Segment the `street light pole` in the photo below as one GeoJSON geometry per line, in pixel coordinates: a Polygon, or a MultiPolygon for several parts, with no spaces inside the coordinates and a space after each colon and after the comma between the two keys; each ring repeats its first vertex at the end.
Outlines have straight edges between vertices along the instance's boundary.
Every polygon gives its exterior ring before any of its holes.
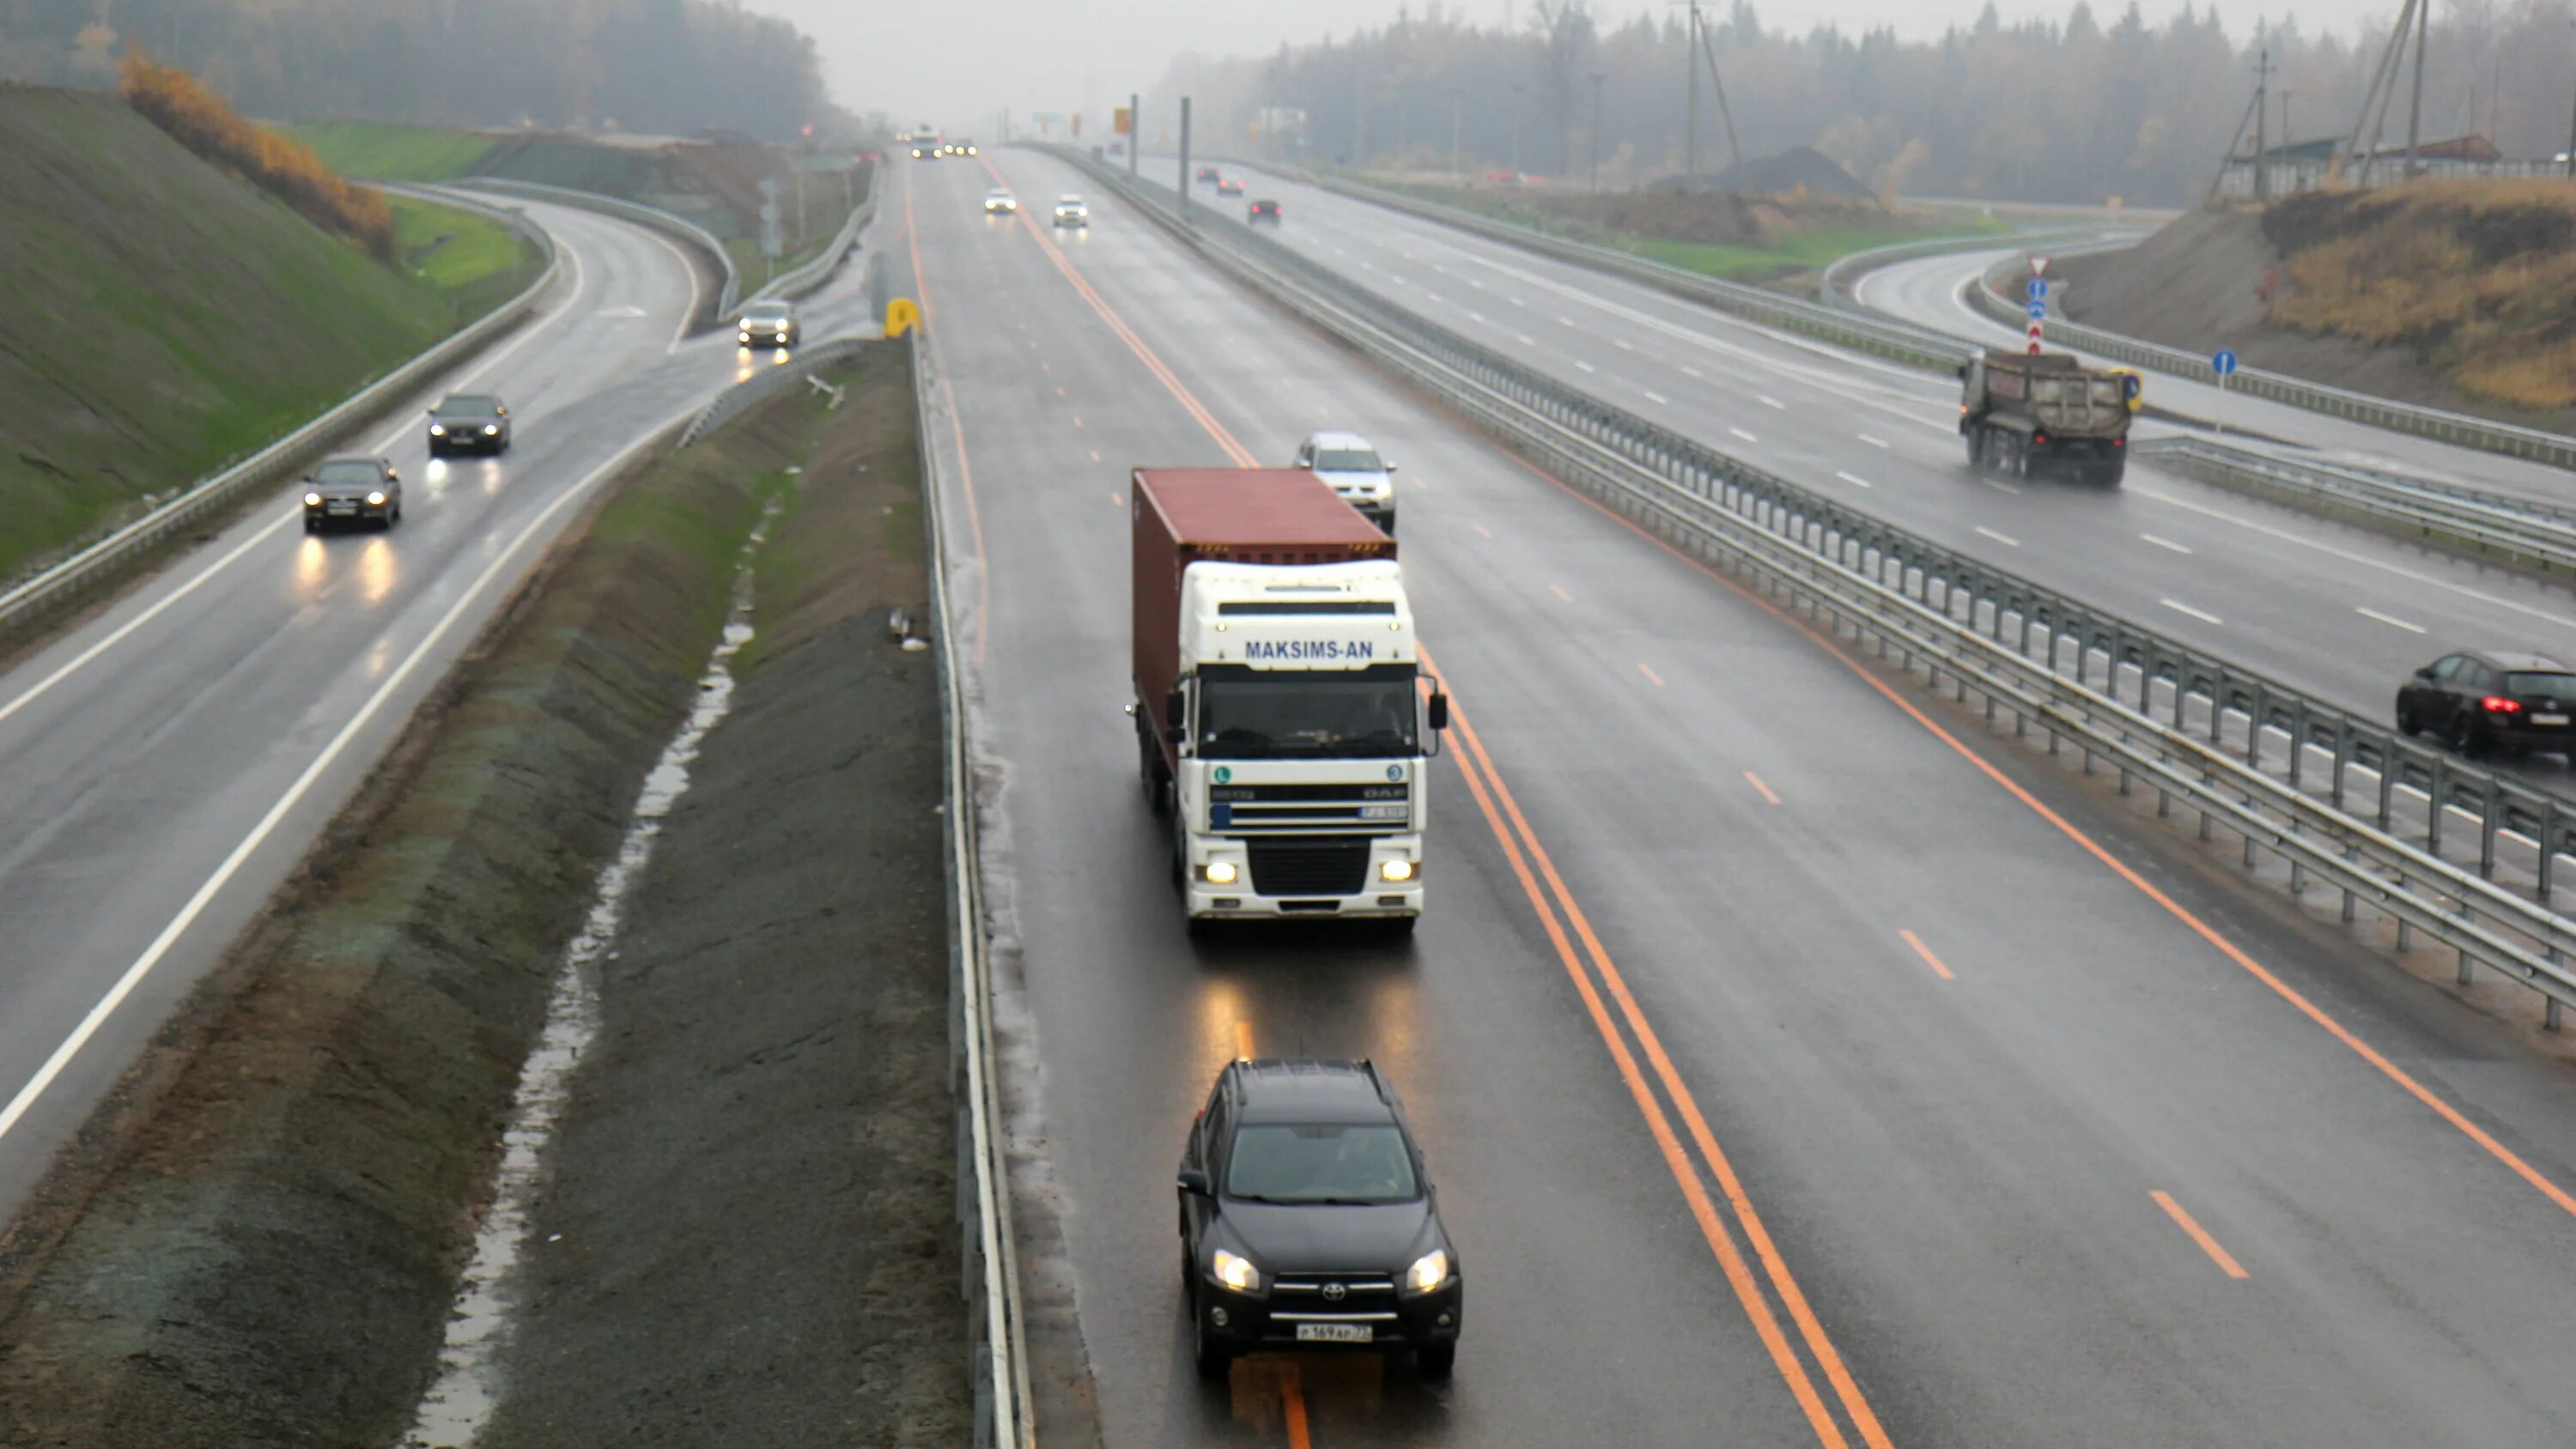
{"type": "Polygon", "coordinates": [[[1452,86],[1449,93],[1452,101],[1452,161],[1451,174],[1453,185],[1462,181],[1460,141],[1461,131],[1463,88],[1452,86]]]}
{"type": "Polygon", "coordinates": [[[1590,76],[1593,92],[1593,103],[1590,133],[1590,190],[1597,194],[1602,85],[1606,77],[1603,72],[1593,72],[1590,76]]]}
{"type": "MultiPolygon", "coordinates": [[[[2572,109],[2567,174],[2569,179],[2576,180],[2576,109],[2572,109]]],[[[2571,21],[2571,33],[2576,33],[2576,21],[2571,21]]]]}
{"type": "Polygon", "coordinates": [[[1521,97],[1525,89],[1522,84],[1516,83],[1511,86],[1512,134],[1511,169],[1516,182],[1521,172],[1521,146],[1522,116],[1521,97]]]}

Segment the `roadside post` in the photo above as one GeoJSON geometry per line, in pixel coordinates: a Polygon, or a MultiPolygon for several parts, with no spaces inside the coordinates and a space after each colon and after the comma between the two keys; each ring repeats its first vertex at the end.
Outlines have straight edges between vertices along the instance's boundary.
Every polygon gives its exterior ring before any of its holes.
{"type": "Polygon", "coordinates": [[[2035,255],[2029,258],[2031,277],[2027,284],[2027,353],[2036,356],[2042,352],[2048,283],[2043,278],[2050,258],[2035,255]]]}
{"type": "Polygon", "coordinates": [[[2211,364],[2216,375],[2220,394],[2219,402],[2213,410],[2213,432],[2223,436],[2225,401],[2228,389],[2228,378],[2236,370],[2238,359],[2232,350],[2222,348],[2213,355],[2211,364]]]}

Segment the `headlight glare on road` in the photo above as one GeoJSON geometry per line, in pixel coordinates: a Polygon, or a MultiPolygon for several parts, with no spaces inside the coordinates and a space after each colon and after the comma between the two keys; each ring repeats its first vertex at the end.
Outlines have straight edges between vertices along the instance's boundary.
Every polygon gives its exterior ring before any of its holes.
{"type": "Polygon", "coordinates": [[[318,492],[309,491],[304,494],[303,501],[308,506],[318,506],[323,502],[322,497],[318,492]]]}
{"type": "Polygon", "coordinates": [[[1414,863],[1408,860],[1391,859],[1381,863],[1381,876],[1384,881],[1395,883],[1407,882],[1413,879],[1416,872],[1414,863]]]}
{"type": "MultiPolygon", "coordinates": [[[[1212,1261],[1212,1272],[1220,1283],[1231,1290],[1248,1293],[1259,1291],[1260,1275],[1251,1261],[1219,1247],[1215,1252],[1212,1261]]],[[[1442,1268],[1445,1274],[1445,1255],[1442,1268]]]]}
{"type": "Polygon", "coordinates": [[[1425,1255],[1410,1266],[1406,1274],[1406,1286],[1414,1292],[1429,1292],[1442,1286],[1448,1280],[1450,1269],[1448,1256],[1444,1248],[1425,1255]]]}
{"type": "Polygon", "coordinates": [[[371,506],[382,506],[386,501],[387,495],[380,490],[369,492],[366,496],[366,502],[371,506]]]}
{"type": "Polygon", "coordinates": [[[1239,870],[1234,862],[1224,860],[1210,861],[1202,867],[1203,876],[1209,883],[1219,885],[1232,885],[1239,879],[1239,870]]]}

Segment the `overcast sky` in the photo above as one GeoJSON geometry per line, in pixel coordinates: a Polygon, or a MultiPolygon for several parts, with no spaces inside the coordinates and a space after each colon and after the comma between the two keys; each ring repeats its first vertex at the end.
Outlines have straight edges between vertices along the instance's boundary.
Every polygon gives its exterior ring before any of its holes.
{"type": "MultiPolygon", "coordinates": [[[[988,131],[996,111],[1105,111],[1132,90],[1149,89],[1175,53],[1257,54],[1391,20],[1402,0],[940,0],[910,5],[829,0],[746,0],[746,7],[787,17],[817,39],[836,100],[857,111],[884,109],[902,123],[926,121],[962,135],[988,131]]],[[[1801,30],[1829,21],[1850,32],[1888,24],[1908,38],[1936,35],[1952,24],[1972,24],[1983,0],[1754,0],[1765,28],[1801,30]]],[[[2363,17],[2394,17],[2395,0],[2219,0],[2231,34],[2250,34],[2258,17],[2295,15],[2304,29],[2352,32],[2363,17]]],[[[1526,21],[1532,0],[1476,0],[1447,7],[1484,25],[1526,21]]],[[[2075,0],[1996,0],[2004,19],[2064,18],[2075,0]]],[[[1658,0],[1594,0],[1593,13],[1608,23],[1667,8],[1658,0]]],[[[2140,0],[2150,22],[2168,17],[2184,0],[2140,0]]],[[[2095,11],[2107,24],[2127,0],[2094,0],[2095,11]]]]}

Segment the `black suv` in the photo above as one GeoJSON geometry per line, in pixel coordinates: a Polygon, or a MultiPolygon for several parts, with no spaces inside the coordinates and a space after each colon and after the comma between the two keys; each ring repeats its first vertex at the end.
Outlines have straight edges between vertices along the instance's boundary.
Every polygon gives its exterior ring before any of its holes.
{"type": "Polygon", "coordinates": [[[2523,653],[2473,651],[2450,654],[2418,670],[2398,691],[2395,711],[2398,728],[2407,735],[2430,731],[2463,755],[2482,755],[2501,747],[2576,754],[2576,674],[2549,658],[2523,653]]]}
{"type": "Polygon", "coordinates": [[[1415,1353],[1422,1374],[1442,1378],[1453,1370],[1462,1317],[1461,1269],[1437,1213],[1436,1198],[1394,1089],[1368,1060],[1258,1059],[1225,1066],[1192,1129],[1178,1174],[1182,1267],[1198,1370],[1205,1377],[1223,1377],[1233,1356],[1260,1348],[1354,1347],[1415,1353]]]}

